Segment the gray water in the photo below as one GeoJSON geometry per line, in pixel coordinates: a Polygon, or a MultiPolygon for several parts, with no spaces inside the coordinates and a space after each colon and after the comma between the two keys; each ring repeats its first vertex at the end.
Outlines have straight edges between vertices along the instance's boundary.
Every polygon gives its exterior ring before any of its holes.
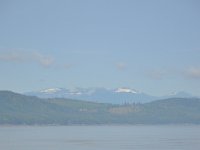
{"type": "Polygon", "coordinates": [[[200,126],[190,125],[185,125],[181,126],[175,125],[153,126],[137,125],[135,126],[43,126],[17,126],[5,127],[7,126],[0,127],[0,150],[200,150],[200,126]]]}

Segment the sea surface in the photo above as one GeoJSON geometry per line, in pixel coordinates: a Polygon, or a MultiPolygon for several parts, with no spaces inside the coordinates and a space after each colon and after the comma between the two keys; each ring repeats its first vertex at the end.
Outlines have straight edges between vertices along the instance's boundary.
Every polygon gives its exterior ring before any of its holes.
{"type": "Polygon", "coordinates": [[[147,125],[136,125],[130,126],[128,125],[118,126],[112,125],[114,126],[0,126],[0,150],[200,150],[200,125],[154,125],[151,126],[147,125]]]}

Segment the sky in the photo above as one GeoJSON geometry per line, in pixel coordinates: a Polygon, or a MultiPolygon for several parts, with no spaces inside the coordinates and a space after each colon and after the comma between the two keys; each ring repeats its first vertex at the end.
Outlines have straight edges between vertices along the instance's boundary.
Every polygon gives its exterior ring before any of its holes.
{"type": "Polygon", "coordinates": [[[200,2],[196,0],[100,0],[17,0],[0,0],[0,90],[11,90],[17,92],[23,92],[39,90],[52,87],[72,88],[77,87],[87,88],[90,87],[103,87],[107,88],[128,87],[153,95],[164,95],[179,91],[185,91],[195,95],[200,96],[200,2]]]}

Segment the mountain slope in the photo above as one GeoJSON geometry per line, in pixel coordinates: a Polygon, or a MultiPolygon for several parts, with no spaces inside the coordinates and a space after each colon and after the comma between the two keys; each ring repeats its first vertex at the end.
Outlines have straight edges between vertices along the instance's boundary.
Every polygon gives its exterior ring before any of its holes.
{"type": "Polygon", "coordinates": [[[100,118],[100,116],[104,112],[107,107],[112,105],[86,102],[76,100],[64,99],[42,99],[35,97],[30,96],[26,96],[7,91],[0,91],[0,124],[66,124],[75,123],[80,124],[85,123],[83,124],[88,124],[89,122],[98,123],[98,120],[94,121],[97,116],[100,118]]]}
{"type": "Polygon", "coordinates": [[[182,123],[191,123],[200,124],[200,99],[194,98],[175,98],[160,100],[144,104],[136,104],[116,105],[110,104],[89,102],[74,100],[60,98],[48,99],[42,99],[35,97],[30,96],[26,96],[19,94],[7,91],[0,91],[0,124],[42,124],[61,124],[65,125],[70,124],[164,124],[173,123],[177,124],[182,123]]]}
{"type": "Polygon", "coordinates": [[[144,105],[145,112],[151,121],[155,122],[166,123],[170,122],[177,123],[199,123],[200,121],[200,114],[199,116],[200,110],[200,99],[194,98],[170,98],[168,99],[162,100],[158,100],[144,105]]]}

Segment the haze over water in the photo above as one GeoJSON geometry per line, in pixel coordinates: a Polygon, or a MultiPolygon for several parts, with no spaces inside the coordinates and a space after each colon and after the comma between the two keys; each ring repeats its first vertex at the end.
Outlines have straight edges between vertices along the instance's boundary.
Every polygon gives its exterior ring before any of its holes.
{"type": "Polygon", "coordinates": [[[198,150],[200,147],[200,125],[158,125],[154,126],[138,125],[133,126],[22,126],[0,127],[0,149],[5,150],[62,150],[66,149],[83,150],[149,150],[198,150]]]}

